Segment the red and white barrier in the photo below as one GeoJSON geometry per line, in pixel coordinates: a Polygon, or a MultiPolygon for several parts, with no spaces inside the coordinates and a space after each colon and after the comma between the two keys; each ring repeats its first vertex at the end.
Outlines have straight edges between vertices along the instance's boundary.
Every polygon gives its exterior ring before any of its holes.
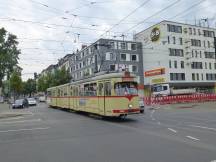
{"type": "Polygon", "coordinates": [[[155,105],[159,104],[157,105],[170,104],[177,103],[196,102],[214,101],[216,101],[216,94],[196,94],[192,95],[184,95],[168,96],[152,97],[144,97],[144,103],[147,105],[155,105]]]}

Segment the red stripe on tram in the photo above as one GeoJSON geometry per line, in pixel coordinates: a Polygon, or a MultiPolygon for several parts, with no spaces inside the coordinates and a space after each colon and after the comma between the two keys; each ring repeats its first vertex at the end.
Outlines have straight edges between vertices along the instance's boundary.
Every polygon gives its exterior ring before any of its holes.
{"type": "Polygon", "coordinates": [[[140,108],[133,108],[135,109],[129,109],[117,110],[113,110],[112,109],[113,113],[126,113],[135,112],[139,112],[140,110],[140,108]]]}

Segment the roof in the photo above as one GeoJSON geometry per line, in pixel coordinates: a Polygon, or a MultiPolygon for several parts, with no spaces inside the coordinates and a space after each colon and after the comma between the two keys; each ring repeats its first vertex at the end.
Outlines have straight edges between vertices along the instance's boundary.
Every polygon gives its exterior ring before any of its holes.
{"type": "Polygon", "coordinates": [[[201,26],[197,25],[190,24],[178,22],[171,21],[167,20],[162,20],[164,21],[161,21],[157,23],[156,23],[153,25],[152,25],[149,27],[135,34],[136,35],[137,35],[143,32],[144,31],[145,31],[155,26],[159,25],[163,23],[170,23],[182,25],[185,25],[197,27],[210,30],[216,30],[216,28],[206,27],[201,26]]]}
{"type": "MultiPolygon", "coordinates": [[[[48,88],[48,90],[52,88],[66,86],[64,85],[69,85],[80,84],[85,82],[89,82],[97,80],[105,79],[116,78],[121,78],[125,76],[125,73],[123,72],[119,73],[111,73],[95,76],[90,78],[84,79],[70,83],[65,84],[53,87],[48,88]]],[[[130,77],[134,77],[132,78],[136,77],[136,75],[131,73],[130,72],[130,77]]]]}

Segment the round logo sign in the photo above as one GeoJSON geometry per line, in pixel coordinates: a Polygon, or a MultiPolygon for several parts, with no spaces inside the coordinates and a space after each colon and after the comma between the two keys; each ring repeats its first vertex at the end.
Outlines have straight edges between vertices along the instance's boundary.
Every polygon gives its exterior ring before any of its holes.
{"type": "Polygon", "coordinates": [[[151,36],[150,34],[151,40],[152,42],[157,41],[160,37],[160,31],[158,27],[156,27],[152,29],[151,36]]]}

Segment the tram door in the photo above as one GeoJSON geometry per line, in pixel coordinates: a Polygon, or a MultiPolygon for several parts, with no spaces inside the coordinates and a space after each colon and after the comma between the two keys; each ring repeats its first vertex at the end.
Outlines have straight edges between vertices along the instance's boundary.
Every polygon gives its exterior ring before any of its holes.
{"type": "Polygon", "coordinates": [[[111,107],[110,107],[112,100],[109,96],[111,96],[112,86],[111,85],[111,81],[105,81],[104,86],[104,96],[105,96],[104,100],[104,104],[105,108],[104,109],[106,115],[106,112],[109,113],[111,112],[111,107]]]}
{"type": "Polygon", "coordinates": [[[100,115],[105,115],[105,102],[104,87],[104,82],[100,81],[102,82],[98,82],[98,108],[100,115]]]}

